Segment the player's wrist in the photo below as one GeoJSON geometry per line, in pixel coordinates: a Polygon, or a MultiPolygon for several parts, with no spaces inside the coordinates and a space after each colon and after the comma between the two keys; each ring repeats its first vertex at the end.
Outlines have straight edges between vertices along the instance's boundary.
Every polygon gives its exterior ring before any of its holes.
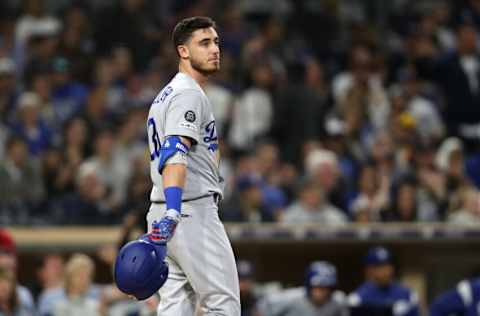
{"type": "Polygon", "coordinates": [[[164,218],[168,218],[178,223],[180,221],[181,217],[181,216],[180,212],[174,209],[167,209],[167,210],[164,215],[164,218]]]}
{"type": "Polygon", "coordinates": [[[176,211],[177,211],[179,215],[181,211],[181,206],[183,189],[181,187],[175,186],[169,186],[171,187],[166,187],[164,190],[167,212],[175,210],[176,211]]]}

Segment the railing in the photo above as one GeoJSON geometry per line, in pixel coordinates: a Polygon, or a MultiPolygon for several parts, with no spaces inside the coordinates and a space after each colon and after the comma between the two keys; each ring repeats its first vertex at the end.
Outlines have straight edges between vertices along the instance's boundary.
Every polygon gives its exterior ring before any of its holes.
{"type": "MultiPolygon", "coordinates": [[[[368,242],[411,243],[446,242],[465,243],[480,242],[480,227],[464,226],[457,226],[440,223],[436,224],[353,224],[335,227],[316,224],[302,225],[270,224],[227,224],[225,226],[233,244],[246,242],[251,243],[306,242],[368,242]]],[[[54,248],[58,251],[82,250],[87,251],[94,250],[99,244],[118,242],[121,233],[119,227],[101,227],[75,226],[63,227],[44,227],[38,228],[16,227],[10,228],[20,251],[42,251],[54,248]]],[[[142,233],[140,231],[136,231],[133,235],[142,233]]]]}

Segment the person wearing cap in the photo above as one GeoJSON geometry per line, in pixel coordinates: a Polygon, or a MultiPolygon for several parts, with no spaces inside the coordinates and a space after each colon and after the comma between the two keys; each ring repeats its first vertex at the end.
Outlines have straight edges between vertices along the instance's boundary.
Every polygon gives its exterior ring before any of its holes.
{"type": "Polygon", "coordinates": [[[375,311],[377,312],[381,310],[384,314],[395,316],[418,316],[419,312],[418,299],[417,294],[394,280],[394,268],[389,250],[383,247],[374,247],[369,249],[368,253],[364,258],[366,277],[366,282],[364,283],[348,296],[348,303],[351,309],[363,310],[363,313],[356,313],[359,315],[370,315],[375,311]]]}
{"type": "MultiPolygon", "coordinates": [[[[14,280],[16,279],[17,269],[17,262],[16,247],[14,239],[8,231],[4,229],[0,228],[0,270],[4,270],[6,274],[10,275],[14,280]]],[[[35,315],[35,310],[34,301],[31,292],[25,287],[19,284],[15,280],[16,288],[16,295],[18,302],[16,305],[16,310],[20,311],[24,314],[18,314],[21,315],[35,315]]],[[[1,313],[0,311],[0,315],[4,315],[1,313]]]]}
{"type": "Polygon", "coordinates": [[[53,86],[52,95],[52,103],[54,110],[55,116],[59,121],[60,123],[64,123],[77,116],[84,110],[88,95],[88,90],[86,86],[74,80],[71,73],[71,64],[68,59],[61,57],[56,57],[52,62],[51,69],[52,67],[52,82],[53,86]]]}
{"type": "Polygon", "coordinates": [[[40,96],[33,92],[24,92],[20,97],[17,104],[17,118],[12,127],[13,132],[20,137],[27,143],[30,154],[34,156],[37,156],[46,150],[51,144],[53,140],[53,133],[41,117],[41,112],[42,102],[40,96]]]}
{"type": "Polygon", "coordinates": [[[349,312],[345,300],[345,296],[343,292],[337,290],[337,274],[336,267],[328,261],[315,261],[309,265],[305,273],[304,286],[300,288],[294,288],[288,289],[272,297],[269,302],[262,302],[261,309],[261,316],[337,316],[348,316],[349,312]]]}

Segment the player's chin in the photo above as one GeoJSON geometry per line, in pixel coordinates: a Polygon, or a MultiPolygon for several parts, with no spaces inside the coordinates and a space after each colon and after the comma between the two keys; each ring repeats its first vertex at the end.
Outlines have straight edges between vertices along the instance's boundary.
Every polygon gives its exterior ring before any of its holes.
{"type": "Polygon", "coordinates": [[[203,73],[212,74],[220,70],[220,64],[218,63],[213,63],[205,67],[202,68],[204,69],[201,69],[205,72],[203,73]]]}

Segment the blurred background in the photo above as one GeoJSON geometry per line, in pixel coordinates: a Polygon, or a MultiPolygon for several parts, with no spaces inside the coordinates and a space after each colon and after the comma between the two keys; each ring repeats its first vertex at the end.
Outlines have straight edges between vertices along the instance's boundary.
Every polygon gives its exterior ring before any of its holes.
{"type": "MultiPolygon", "coordinates": [[[[216,119],[222,156],[221,170],[226,182],[225,197],[219,210],[238,257],[253,266],[261,295],[304,284],[304,270],[314,260],[330,260],[338,269],[338,288],[348,294],[364,282],[364,256],[371,245],[388,245],[397,278],[418,294],[421,310],[426,316],[429,305],[439,293],[480,272],[480,54],[480,0],[236,0],[111,0],[1,0],[0,9],[0,225],[5,228],[0,239],[0,282],[16,286],[21,315],[65,315],[69,294],[78,292],[89,296],[82,310],[111,315],[146,315],[155,310],[155,299],[141,304],[125,300],[112,285],[111,266],[118,248],[143,232],[151,185],[145,121],[151,101],[177,71],[177,59],[169,37],[176,22],[186,16],[205,15],[215,18],[221,39],[222,67],[206,87],[216,119]],[[69,280],[80,270],[86,283],[69,280]]],[[[9,300],[9,295],[0,296],[0,305],[9,300]]]]}

